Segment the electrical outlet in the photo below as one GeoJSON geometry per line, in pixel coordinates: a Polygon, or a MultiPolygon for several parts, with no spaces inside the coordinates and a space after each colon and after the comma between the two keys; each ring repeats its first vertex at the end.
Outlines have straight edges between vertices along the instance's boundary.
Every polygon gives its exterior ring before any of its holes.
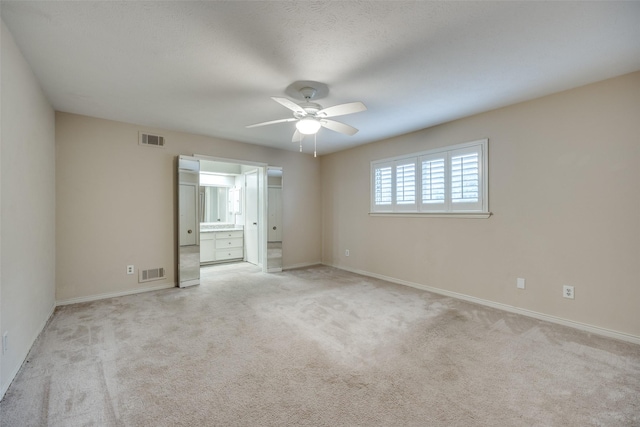
{"type": "Polygon", "coordinates": [[[347,248],[345,251],[345,256],[348,256],[346,257],[350,256],[350,252],[347,248]]]}
{"type": "Polygon", "coordinates": [[[520,289],[525,289],[525,279],[523,278],[517,278],[517,288],[520,289]]]}
{"type": "Polygon", "coordinates": [[[134,265],[128,265],[126,271],[128,276],[129,275],[133,275],[135,270],[134,265]]]}
{"type": "Polygon", "coordinates": [[[5,331],[2,337],[2,353],[5,354],[8,350],[8,331],[5,331]]]}
{"type": "Polygon", "coordinates": [[[574,287],[572,286],[564,285],[563,288],[563,297],[565,298],[574,299],[574,287]]]}

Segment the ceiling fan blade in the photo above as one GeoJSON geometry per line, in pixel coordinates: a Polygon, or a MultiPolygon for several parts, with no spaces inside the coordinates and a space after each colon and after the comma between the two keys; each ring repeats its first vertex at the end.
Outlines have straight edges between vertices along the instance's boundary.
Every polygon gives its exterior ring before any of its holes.
{"type": "Polygon", "coordinates": [[[303,137],[303,135],[296,129],[294,133],[292,138],[292,142],[300,142],[300,141],[303,137]]]}
{"type": "Polygon", "coordinates": [[[326,120],[322,119],[324,120],[320,120],[321,126],[336,132],[342,133],[351,136],[358,132],[358,129],[343,123],[337,121],[331,120],[326,120]]]}
{"type": "Polygon", "coordinates": [[[251,128],[269,125],[279,123],[290,122],[298,120],[299,119],[293,118],[285,118],[287,119],[282,119],[255,124],[246,126],[246,128],[251,128]]]}
{"type": "Polygon", "coordinates": [[[305,115],[307,114],[305,110],[300,106],[294,102],[286,98],[278,97],[271,97],[272,99],[287,108],[294,112],[296,112],[305,115]]]}
{"type": "Polygon", "coordinates": [[[343,115],[351,114],[367,110],[367,107],[361,102],[353,102],[349,103],[341,104],[323,109],[317,112],[316,116],[321,118],[328,117],[333,117],[343,115]]]}

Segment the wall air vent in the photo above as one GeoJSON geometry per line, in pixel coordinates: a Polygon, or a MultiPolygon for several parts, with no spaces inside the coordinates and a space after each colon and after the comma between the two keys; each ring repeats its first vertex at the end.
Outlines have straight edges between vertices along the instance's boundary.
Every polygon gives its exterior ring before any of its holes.
{"type": "Polygon", "coordinates": [[[165,137],[141,132],[139,132],[139,144],[141,145],[159,147],[164,147],[165,143],[165,137]]]}
{"type": "Polygon", "coordinates": [[[154,269],[139,270],[139,283],[157,280],[164,279],[166,276],[164,268],[152,268],[154,269]]]}

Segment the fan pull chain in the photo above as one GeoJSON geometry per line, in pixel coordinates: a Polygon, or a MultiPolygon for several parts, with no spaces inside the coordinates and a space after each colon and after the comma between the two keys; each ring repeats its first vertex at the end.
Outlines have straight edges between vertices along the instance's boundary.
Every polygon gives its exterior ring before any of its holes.
{"type": "Polygon", "coordinates": [[[317,134],[314,134],[314,158],[317,157],[316,151],[317,139],[317,134]]]}
{"type": "Polygon", "coordinates": [[[303,136],[301,133],[299,141],[300,147],[299,149],[301,153],[302,151],[302,144],[303,136]]]}

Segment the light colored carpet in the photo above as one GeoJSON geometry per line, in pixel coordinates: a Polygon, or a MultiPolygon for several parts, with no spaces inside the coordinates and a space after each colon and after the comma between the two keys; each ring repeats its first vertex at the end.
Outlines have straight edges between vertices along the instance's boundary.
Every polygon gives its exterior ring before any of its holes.
{"type": "Polygon", "coordinates": [[[201,287],[166,290],[59,308],[35,344],[25,364],[0,405],[2,426],[634,426],[640,425],[640,347],[610,339],[326,267],[316,267],[269,275],[242,264],[204,270],[201,287]]]}

